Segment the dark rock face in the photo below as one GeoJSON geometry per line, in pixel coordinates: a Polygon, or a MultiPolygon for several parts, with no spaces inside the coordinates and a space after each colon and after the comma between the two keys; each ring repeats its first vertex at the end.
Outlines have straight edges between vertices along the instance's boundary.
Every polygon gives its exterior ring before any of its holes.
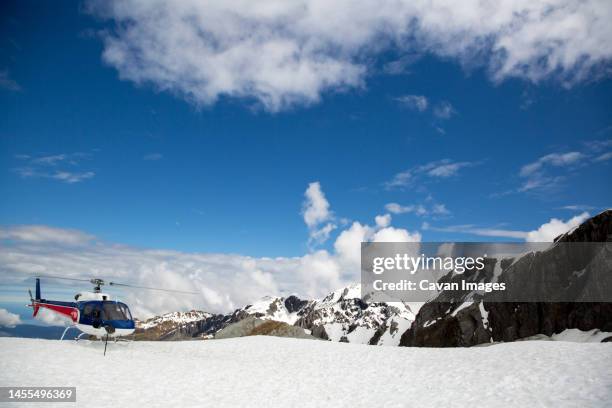
{"type": "MultiPolygon", "coordinates": [[[[585,331],[593,329],[612,332],[612,303],[564,302],[545,303],[541,302],[494,302],[489,295],[471,298],[472,306],[462,307],[464,298],[460,292],[439,294],[441,302],[426,303],[420,310],[410,328],[403,334],[400,342],[400,346],[421,346],[436,347],[469,346],[496,341],[511,341],[539,334],[551,335],[567,329],[575,328],[585,331]]],[[[602,269],[595,272],[600,274],[595,281],[580,281],[573,272],[585,268],[584,261],[598,255],[587,253],[582,256],[568,256],[561,247],[556,247],[546,253],[528,254],[511,264],[506,260],[501,261],[502,274],[500,278],[519,290],[531,290],[524,284],[539,280],[544,284],[554,280],[575,293],[612,290],[612,270],[606,262],[597,265],[602,269]]],[[[557,237],[554,242],[612,242],[612,211],[608,210],[586,221],[575,230],[557,237]]],[[[487,265],[480,273],[487,274],[491,272],[491,266],[487,265]]],[[[481,277],[465,275],[466,279],[476,281],[481,277]]]]}
{"type": "Polygon", "coordinates": [[[297,297],[293,295],[292,295],[288,297],[287,297],[284,302],[286,309],[291,313],[297,312],[299,311],[306,306],[309,302],[306,300],[302,300],[297,297]]]}

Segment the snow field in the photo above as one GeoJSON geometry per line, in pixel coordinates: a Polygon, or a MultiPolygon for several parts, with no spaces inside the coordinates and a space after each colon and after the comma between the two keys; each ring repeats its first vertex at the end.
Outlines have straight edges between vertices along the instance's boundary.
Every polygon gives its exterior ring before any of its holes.
{"type": "MultiPolygon", "coordinates": [[[[527,341],[481,347],[444,349],[384,347],[282,338],[256,336],[236,339],[202,341],[110,343],[107,355],[103,356],[103,343],[7,338],[0,338],[0,386],[76,386],[78,407],[126,406],[231,407],[315,407],[330,406],[347,407],[512,406],[605,407],[612,399],[612,343],[582,343],[527,341]]],[[[70,406],[63,402],[59,407],[70,406]]]]}

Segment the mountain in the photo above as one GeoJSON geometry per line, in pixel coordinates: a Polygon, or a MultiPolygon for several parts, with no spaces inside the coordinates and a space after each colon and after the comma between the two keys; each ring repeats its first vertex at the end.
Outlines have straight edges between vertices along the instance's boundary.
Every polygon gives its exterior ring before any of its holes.
{"type": "Polygon", "coordinates": [[[178,340],[194,338],[210,338],[213,334],[226,327],[248,317],[285,323],[304,329],[308,334],[321,339],[344,342],[379,345],[398,345],[402,333],[409,328],[416,313],[415,307],[400,302],[391,304],[383,303],[366,303],[361,300],[360,285],[355,284],[331,293],[321,300],[303,300],[293,295],[286,297],[265,297],[252,304],[236,310],[229,315],[215,315],[204,312],[194,311],[186,313],[170,313],[137,323],[136,339],[149,340],[178,340]]]}
{"type": "MultiPolygon", "coordinates": [[[[506,342],[536,336],[550,336],[571,330],[612,332],[612,303],[569,302],[498,302],[489,294],[466,292],[457,297],[457,293],[441,292],[434,301],[424,303],[366,303],[361,298],[361,286],[354,284],[331,293],[322,299],[306,300],[293,295],[287,297],[269,296],[228,314],[214,314],[198,311],[168,313],[137,324],[135,339],[140,340],[167,340],[208,339],[229,326],[248,318],[255,318],[259,321],[274,321],[301,328],[307,335],[331,341],[377,345],[446,347],[451,346],[468,346],[501,341],[506,342]]],[[[532,290],[534,280],[544,284],[554,281],[566,290],[581,293],[612,290],[612,276],[609,256],[602,252],[608,250],[603,246],[590,250],[582,256],[567,253],[562,243],[571,242],[612,242],[612,210],[607,210],[557,238],[550,249],[513,258],[486,259],[484,269],[459,275],[450,273],[439,281],[463,279],[473,282],[490,281],[507,282],[509,295],[532,290]],[[582,279],[586,266],[599,268],[600,276],[595,280],[582,279]]],[[[227,331],[247,334],[254,328],[245,323],[227,331]]],[[[302,332],[296,332],[283,326],[275,326],[286,336],[301,336],[302,332]]]]}
{"type": "Polygon", "coordinates": [[[151,318],[145,321],[136,320],[136,329],[134,335],[135,340],[183,340],[199,338],[205,339],[210,338],[215,332],[238,320],[233,320],[230,315],[214,314],[193,310],[188,312],[173,312],[151,318]]]}
{"type": "MultiPolygon", "coordinates": [[[[402,334],[400,345],[441,347],[468,346],[492,342],[507,342],[538,335],[552,336],[570,329],[588,331],[596,329],[606,332],[612,332],[612,303],[576,302],[496,302],[494,294],[477,295],[465,292],[461,298],[456,298],[456,293],[441,292],[436,299],[425,304],[420,310],[409,330],[402,334]]],[[[549,250],[526,254],[516,259],[488,259],[483,270],[464,275],[465,279],[478,283],[485,276],[507,283],[506,295],[511,299],[516,295],[533,290],[535,283],[545,286],[555,282],[550,292],[558,295],[558,288],[577,294],[578,298],[588,293],[612,291],[612,266],[610,262],[610,245],[586,246],[580,254],[568,252],[566,243],[612,243],[612,210],[607,210],[588,220],[576,228],[556,238],[554,243],[549,250]]],[[[458,278],[447,276],[440,280],[458,278]]]]}

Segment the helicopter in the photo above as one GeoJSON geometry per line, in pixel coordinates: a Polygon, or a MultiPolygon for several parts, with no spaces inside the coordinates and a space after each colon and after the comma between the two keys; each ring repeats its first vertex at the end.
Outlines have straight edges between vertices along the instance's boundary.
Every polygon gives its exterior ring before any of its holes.
{"type": "Polygon", "coordinates": [[[33,308],[33,317],[37,316],[40,308],[44,308],[68,318],[73,324],[67,327],[59,340],[62,340],[69,329],[74,327],[82,331],[74,340],[79,340],[82,335],[87,334],[101,339],[105,338],[107,343],[109,338],[115,339],[131,335],[135,330],[135,322],[127,304],[111,299],[109,295],[100,291],[103,285],[159,291],[188,294],[199,294],[194,292],[133,285],[108,281],[97,278],[85,279],[69,278],[47,275],[36,276],[35,298],[28,289],[31,303],[27,306],[33,308]],[[75,281],[88,282],[94,285],[92,292],[80,292],[75,295],[74,302],[59,301],[43,299],[41,295],[41,287],[40,282],[41,278],[57,279],[75,281]]]}

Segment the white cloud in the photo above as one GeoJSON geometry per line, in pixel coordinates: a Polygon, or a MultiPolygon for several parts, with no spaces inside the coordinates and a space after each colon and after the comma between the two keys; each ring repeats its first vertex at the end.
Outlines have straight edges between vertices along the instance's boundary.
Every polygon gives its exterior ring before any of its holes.
{"type": "Polygon", "coordinates": [[[536,230],[529,232],[526,237],[526,242],[551,242],[558,236],[576,227],[586,220],[589,216],[590,213],[584,212],[566,221],[562,221],[553,217],[549,222],[542,225],[536,230]]]}
{"type": "Polygon", "coordinates": [[[341,264],[350,269],[355,269],[359,267],[360,263],[360,254],[361,242],[367,242],[374,232],[373,228],[367,225],[363,225],[358,222],[354,222],[351,226],[340,233],[334,244],[335,251],[339,258],[341,264]]]}
{"type": "Polygon", "coordinates": [[[527,237],[527,232],[522,231],[510,230],[495,228],[484,228],[469,224],[465,225],[457,225],[442,227],[437,227],[433,226],[428,223],[423,223],[422,229],[440,232],[470,234],[479,236],[523,239],[527,237]]]}
{"type": "Polygon", "coordinates": [[[310,231],[309,244],[320,244],[324,242],[328,239],[331,232],[336,229],[336,225],[328,221],[333,220],[333,215],[330,209],[330,205],[323,192],[319,182],[311,182],[304,194],[305,198],[303,205],[302,212],[304,220],[310,231]],[[324,226],[320,227],[321,223],[326,223],[324,226]]]}
{"type": "Polygon", "coordinates": [[[319,245],[325,242],[329,239],[331,232],[335,230],[338,227],[332,223],[328,223],[323,226],[318,228],[311,229],[309,237],[309,245],[319,245]]]}
{"type": "Polygon", "coordinates": [[[428,176],[444,178],[450,177],[456,175],[460,168],[466,167],[471,164],[467,162],[462,162],[458,163],[453,163],[441,164],[434,167],[427,171],[428,176]]]}
{"type": "Polygon", "coordinates": [[[523,166],[520,171],[520,175],[523,177],[531,176],[541,170],[544,166],[548,165],[556,167],[561,167],[574,164],[585,157],[582,153],[575,151],[564,153],[554,153],[543,156],[534,162],[523,166]]]}
{"type": "Polygon", "coordinates": [[[390,214],[385,214],[383,215],[379,215],[375,217],[375,222],[377,227],[384,228],[389,226],[392,218],[390,214]]]}
{"type": "Polygon", "coordinates": [[[90,154],[80,153],[48,155],[35,157],[28,155],[16,155],[17,160],[25,161],[25,165],[13,169],[23,178],[44,178],[58,180],[70,184],[77,183],[95,176],[95,172],[91,171],[78,171],[74,169],[79,165],[81,160],[89,157],[90,154]]]}
{"type": "Polygon", "coordinates": [[[397,203],[392,202],[385,205],[385,209],[390,212],[394,214],[412,213],[413,212],[419,214],[419,209],[422,214],[426,213],[424,206],[419,206],[411,205],[407,206],[401,205],[397,203]]]}
{"type": "Polygon", "coordinates": [[[519,175],[523,180],[522,185],[515,191],[522,192],[547,192],[552,191],[560,185],[566,178],[566,174],[574,172],[578,169],[605,160],[605,158],[598,157],[594,157],[592,153],[597,152],[599,140],[587,146],[586,151],[573,151],[562,153],[552,153],[541,157],[536,160],[521,167],[519,175]]]}
{"type": "Polygon", "coordinates": [[[411,233],[407,230],[393,227],[389,225],[383,227],[384,223],[379,218],[375,226],[365,225],[355,221],[351,226],[340,233],[334,244],[334,248],[340,265],[344,267],[344,270],[353,271],[358,274],[360,270],[361,253],[360,250],[362,242],[419,242],[422,236],[417,232],[411,233]]]}
{"type": "Polygon", "coordinates": [[[399,214],[412,213],[418,216],[439,215],[449,215],[450,211],[446,207],[444,204],[436,203],[430,204],[426,204],[431,207],[429,208],[422,204],[402,205],[393,202],[385,205],[386,210],[393,214],[399,214]]]}
{"type": "Polygon", "coordinates": [[[90,171],[86,172],[76,172],[62,171],[58,171],[51,175],[50,174],[50,179],[51,178],[69,183],[75,183],[94,177],[95,173],[90,171]]]}
{"type": "Polygon", "coordinates": [[[420,233],[416,232],[411,234],[407,230],[399,228],[390,227],[383,228],[377,231],[371,238],[372,242],[421,242],[421,237],[420,233]]]}
{"type": "Polygon", "coordinates": [[[432,209],[432,213],[438,215],[446,215],[450,214],[450,212],[446,207],[444,204],[434,204],[432,209]]]}
{"type": "Polygon", "coordinates": [[[74,245],[81,245],[89,242],[95,238],[91,235],[76,230],[56,228],[43,225],[23,225],[25,226],[4,227],[0,227],[0,239],[15,240],[36,243],[54,243],[74,245]]]}
{"type": "Polygon", "coordinates": [[[446,101],[442,101],[434,107],[433,112],[435,116],[441,119],[449,119],[454,115],[456,114],[456,111],[450,102],[446,101]]]}
{"type": "Polygon", "coordinates": [[[612,159],[612,152],[607,152],[600,155],[595,158],[594,159],[595,162],[600,162],[607,161],[611,159],[612,159]]]}
{"type": "Polygon", "coordinates": [[[427,223],[423,223],[422,229],[443,232],[471,234],[479,236],[523,239],[527,242],[552,242],[558,236],[576,227],[586,220],[590,216],[586,211],[565,221],[554,218],[532,231],[525,231],[511,230],[496,228],[484,228],[471,225],[459,225],[443,227],[434,227],[427,223]]]}
{"type": "MultiPolygon", "coordinates": [[[[319,297],[359,279],[361,241],[420,241],[420,233],[390,226],[391,216],[387,214],[376,218],[374,227],[354,222],[341,231],[334,243],[334,251],[319,250],[297,257],[257,258],[236,254],[190,253],[171,250],[142,249],[98,240],[86,233],[43,226],[25,226],[0,229],[0,240],[11,240],[10,245],[0,245],[0,275],[8,281],[19,282],[35,274],[80,278],[100,277],[106,280],[172,289],[196,291],[200,295],[190,296],[139,290],[125,290],[118,294],[130,305],[134,315],[142,319],[160,313],[194,308],[215,312],[225,312],[252,302],[265,295],[290,294],[295,293],[302,296],[319,297]]],[[[311,219],[316,227],[330,218],[329,205],[318,183],[311,183],[307,191],[307,208],[318,207],[311,219]]],[[[51,324],[57,324],[56,317],[41,317],[51,324]]],[[[78,290],[89,289],[88,284],[72,286],[78,290]]],[[[324,230],[329,235],[328,223],[316,231],[324,230]]]]}
{"type": "Polygon", "coordinates": [[[288,2],[284,0],[205,2],[195,0],[173,3],[145,0],[88,2],[90,12],[114,21],[114,28],[105,31],[103,60],[118,70],[121,78],[140,84],[151,83],[158,89],[176,94],[197,104],[211,105],[224,96],[255,99],[270,111],[318,102],[324,92],[362,86],[376,56],[391,51],[404,54],[429,53],[446,59],[452,58],[467,66],[485,66],[494,82],[516,76],[535,82],[552,77],[567,85],[609,74],[607,65],[612,57],[612,27],[612,8],[606,0],[511,0],[499,2],[467,0],[460,3],[447,0],[372,0],[354,1],[300,0],[288,2]]]}
{"type": "Polygon", "coordinates": [[[300,292],[311,298],[316,298],[321,296],[321,288],[341,288],[344,284],[341,278],[342,272],[341,267],[336,257],[324,250],[320,250],[313,253],[308,254],[300,258],[298,272],[304,285],[301,289],[300,292]]]}
{"type": "Polygon", "coordinates": [[[598,208],[593,206],[580,204],[576,204],[574,205],[568,205],[558,208],[561,209],[573,211],[577,211],[592,210],[598,208]]]}
{"type": "Polygon", "coordinates": [[[385,187],[389,189],[400,188],[404,188],[413,185],[418,181],[426,178],[435,179],[440,179],[449,178],[457,175],[461,169],[477,165],[477,163],[463,161],[465,162],[458,162],[447,159],[440,160],[431,162],[411,168],[396,174],[393,179],[385,183],[385,187]]]}
{"type": "Polygon", "coordinates": [[[426,110],[428,106],[428,101],[426,97],[422,95],[405,95],[395,98],[396,101],[402,105],[410,109],[415,110],[422,112],[426,110]]]}
{"type": "Polygon", "coordinates": [[[306,198],[303,205],[303,215],[306,226],[313,227],[330,219],[331,217],[330,206],[322,190],[319,182],[311,182],[304,194],[306,198]]]}
{"type": "Polygon", "coordinates": [[[18,325],[22,323],[19,315],[12,313],[7,310],[3,308],[0,308],[0,327],[4,327],[13,328],[18,325]]]}

